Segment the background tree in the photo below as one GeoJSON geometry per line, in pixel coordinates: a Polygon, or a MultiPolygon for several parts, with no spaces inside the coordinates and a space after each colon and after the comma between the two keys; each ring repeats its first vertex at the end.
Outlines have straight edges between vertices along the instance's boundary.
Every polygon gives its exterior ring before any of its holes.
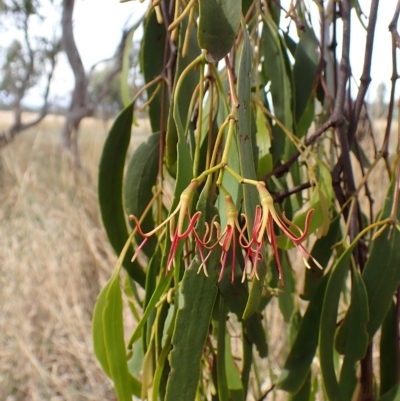
{"type": "Polygon", "coordinates": [[[141,66],[148,98],[148,112],[153,134],[125,164],[137,94],[117,117],[105,143],[99,171],[99,201],[105,229],[116,252],[120,255],[110,280],[99,295],[93,318],[94,349],[105,373],[113,380],[118,400],[131,400],[132,395],[148,400],[264,400],[270,392],[283,391],[285,400],[327,399],[334,401],[398,399],[400,388],[400,345],[399,341],[400,287],[399,218],[400,167],[399,142],[390,147],[397,67],[399,0],[389,26],[392,36],[393,77],[385,135],[372,131],[372,145],[363,143],[356,134],[371,79],[370,73],[379,0],[371,0],[366,27],[363,71],[357,88],[352,82],[350,53],[351,29],[363,16],[359,1],[291,2],[288,11],[277,1],[192,0],[187,2],[162,0],[152,4],[144,22],[141,49],[141,66]],[[126,345],[124,335],[123,292],[138,323],[126,345]],[[279,360],[269,361],[269,354],[278,344],[267,341],[278,318],[278,308],[282,343],[279,360]],[[125,286],[120,285],[121,266],[126,267],[125,286]],[[312,24],[311,14],[317,12],[320,25],[312,24]],[[379,370],[373,362],[379,353],[379,370]],[[277,377],[271,366],[279,365],[277,377]]]}
{"type": "Polygon", "coordinates": [[[12,140],[16,134],[37,124],[45,117],[48,111],[48,99],[51,82],[60,48],[60,41],[56,36],[52,39],[42,36],[38,36],[33,33],[36,28],[32,28],[32,19],[43,20],[39,1],[24,1],[14,0],[3,3],[3,18],[7,16],[12,18],[16,23],[16,27],[22,34],[22,40],[14,39],[6,50],[4,60],[1,67],[3,72],[0,82],[0,91],[12,108],[14,116],[14,123],[8,130],[0,135],[0,147],[4,146],[12,140]],[[22,122],[22,103],[30,88],[38,85],[40,82],[43,87],[43,104],[37,116],[29,122],[22,122]]]}
{"type": "Polygon", "coordinates": [[[73,72],[75,81],[69,108],[67,113],[66,120],[62,133],[62,147],[63,151],[70,152],[73,157],[75,166],[79,168],[81,164],[78,145],[78,131],[80,123],[83,118],[91,116],[103,100],[110,92],[113,86],[113,78],[121,71],[122,67],[124,50],[127,39],[132,30],[135,30],[136,25],[124,29],[113,60],[113,65],[108,71],[104,78],[102,89],[97,95],[89,99],[89,91],[90,74],[86,73],[79,53],[76,44],[73,31],[73,13],[75,0],[63,0],[62,23],[62,39],[63,47],[73,72]]]}

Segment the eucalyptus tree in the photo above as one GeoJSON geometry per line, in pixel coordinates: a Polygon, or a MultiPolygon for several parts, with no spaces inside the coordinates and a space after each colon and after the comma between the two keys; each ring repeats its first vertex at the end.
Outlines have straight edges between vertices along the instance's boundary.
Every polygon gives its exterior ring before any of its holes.
{"type": "Polygon", "coordinates": [[[13,124],[4,132],[0,134],[0,147],[4,146],[12,140],[16,134],[37,124],[45,117],[48,111],[49,91],[60,48],[60,41],[54,32],[47,36],[35,34],[38,24],[44,19],[41,2],[34,0],[22,1],[18,0],[3,1],[3,7],[0,18],[4,21],[13,22],[7,29],[16,31],[15,39],[6,48],[1,67],[2,73],[0,80],[0,90],[7,103],[11,104],[13,113],[13,124]],[[43,87],[42,105],[37,116],[28,122],[22,121],[22,104],[30,89],[39,85],[43,87]]]}
{"type": "Polygon", "coordinates": [[[104,145],[99,172],[99,200],[104,225],[110,241],[119,257],[113,273],[99,296],[93,315],[93,347],[104,371],[114,383],[118,399],[179,400],[264,400],[271,396],[294,400],[393,400],[399,398],[400,360],[399,331],[400,301],[400,231],[399,216],[400,166],[399,143],[391,132],[397,69],[399,1],[393,7],[393,21],[387,21],[392,37],[392,86],[384,135],[373,129],[368,142],[356,135],[369,84],[378,7],[390,7],[371,0],[365,32],[364,63],[359,85],[353,83],[350,52],[351,29],[364,16],[359,1],[292,1],[286,10],[278,0],[152,0],[143,25],[141,45],[141,69],[146,83],[115,120],[104,145]],[[147,91],[147,110],[153,133],[126,161],[137,97],[147,91]],[[127,333],[127,313],[131,313],[137,324],[127,333]]]}
{"type": "Polygon", "coordinates": [[[83,118],[92,116],[106,96],[112,91],[113,85],[113,80],[121,71],[123,66],[124,52],[126,48],[128,38],[132,39],[132,33],[136,28],[136,24],[125,28],[123,31],[113,59],[108,61],[109,68],[107,73],[104,78],[101,90],[93,96],[90,96],[89,91],[90,80],[95,66],[92,67],[88,73],[85,70],[75,40],[73,28],[73,16],[75,0],[63,0],[62,5],[62,43],[74,76],[75,81],[67,114],[65,123],[62,132],[62,151],[72,154],[75,167],[80,168],[81,164],[78,143],[78,133],[80,124],[83,118]]]}

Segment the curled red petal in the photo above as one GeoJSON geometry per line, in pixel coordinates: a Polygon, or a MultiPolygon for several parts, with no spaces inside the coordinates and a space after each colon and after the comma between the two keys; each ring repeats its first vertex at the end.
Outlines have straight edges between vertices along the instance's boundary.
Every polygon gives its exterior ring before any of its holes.
{"type": "Polygon", "coordinates": [[[140,223],[138,219],[134,215],[130,215],[129,218],[130,220],[134,221],[135,225],[135,227],[140,236],[144,237],[145,238],[149,238],[152,234],[149,235],[149,234],[143,232],[140,226],[140,223]]]}
{"type": "Polygon", "coordinates": [[[141,244],[138,246],[131,260],[132,263],[136,258],[138,254],[142,248],[146,243],[148,241],[149,237],[145,237],[141,244]]]}
{"type": "Polygon", "coordinates": [[[279,253],[277,247],[275,235],[273,231],[273,222],[271,218],[270,222],[271,238],[271,244],[273,248],[274,254],[277,262],[278,268],[279,278],[281,282],[282,287],[284,287],[284,280],[282,270],[281,261],[280,263],[279,253]]]}

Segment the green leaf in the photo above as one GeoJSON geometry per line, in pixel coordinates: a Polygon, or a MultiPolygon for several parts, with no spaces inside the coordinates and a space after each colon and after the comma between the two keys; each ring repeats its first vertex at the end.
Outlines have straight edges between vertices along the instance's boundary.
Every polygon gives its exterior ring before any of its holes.
{"type": "Polygon", "coordinates": [[[285,322],[290,322],[292,315],[294,311],[294,300],[295,284],[293,274],[288,262],[287,256],[282,254],[284,252],[279,252],[282,265],[282,269],[283,279],[286,286],[282,289],[279,294],[278,301],[279,307],[285,322]]]}
{"type": "Polygon", "coordinates": [[[228,331],[225,334],[225,369],[227,381],[227,385],[229,390],[230,396],[231,401],[244,401],[245,399],[243,391],[243,387],[240,375],[239,370],[234,361],[231,349],[231,337],[228,331]]]}
{"type": "Polygon", "coordinates": [[[166,277],[165,274],[160,274],[160,278],[156,288],[144,312],[142,317],[130,339],[128,344],[128,348],[131,348],[134,343],[142,336],[142,330],[147,320],[153,311],[157,303],[170,285],[173,275],[171,274],[166,277]]]}
{"type": "Polygon", "coordinates": [[[398,384],[395,386],[389,391],[382,396],[379,400],[380,401],[399,401],[400,399],[400,384],[398,384]]]}
{"type": "MultiPolygon", "coordinates": [[[[268,13],[264,19],[261,41],[261,53],[264,57],[264,61],[262,66],[266,75],[270,78],[271,84],[270,90],[273,102],[274,115],[291,131],[293,130],[292,97],[292,92],[291,79],[288,75],[286,64],[286,56],[282,41],[279,35],[279,31],[277,26],[268,13]]],[[[285,135],[280,128],[281,135],[285,135]]]]}
{"type": "MultiPolygon", "coordinates": [[[[243,34],[244,42],[238,53],[239,60],[238,83],[238,98],[240,106],[238,113],[238,135],[240,163],[242,176],[246,178],[256,180],[256,176],[252,144],[256,139],[251,137],[251,109],[250,98],[251,84],[250,80],[252,65],[252,58],[251,45],[246,27],[243,27],[243,34]]],[[[266,275],[265,256],[265,251],[262,250],[263,256],[263,260],[258,263],[257,270],[260,280],[254,279],[251,286],[251,289],[245,311],[243,313],[243,319],[249,318],[257,309],[261,298],[264,281],[266,275]]],[[[251,235],[253,221],[254,221],[256,207],[259,197],[256,188],[252,185],[244,185],[243,191],[244,201],[244,210],[249,223],[248,230],[249,235],[251,235]]]]}
{"type": "Polygon", "coordinates": [[[109,281],[103,289],[95,306],[92,329],[93,331],[93,340],[95,353],[101,364],[104,371],[111,379],[114,383],[115,390],[119,401],[131,401],[133,392],[136,396],[140,396],[140,383],[129,374],[124,338],[123,320],[122,313],[123,309],[121,292],[119,280],[119,269],[116,269],[109,281]]]}
{"type": "Polygon", "coordinates": [[[206,57],[208,62],[215,63],[228,54],[232,47],[239,28],[240,20],[242,14],[241,5],[241,1],[223,0],[199,0],[199,15],[198,38],[198,43],[201,48],[206,50],[206,57]]]}
{"type": "MultiPolygon", "coordinates": [[[[165,44],[167,36],[166,29],[164,23],[160,24],[158,23],[155,11],[151,10],[148,18],[146,18],[140,55],[140,59],[141,71],[144,77],[145,83],[149,83],[157,77],[162,75],[164,71],[164,60],[165,44]]],[[[152,132],[159,132],[163,129],[165,132],[165,127],[161,128],[160,120],[162,105],[162,91],[160,90],[155,96],[148,107],[148,111],[152,132]]],[[[150,99],[156,89],[156,84],[147,89],[147,98],[150,99]]],[[[164,99],[165,105],[165,110],[168,110],[168,100],[166,95],[164,99]]]]}
{"type": "MultiPolygon", "coordinates": [[[[315,243],[311,251],[311,253],[316,260],[320,263],[322,267],[327,268],[329,261],[331,258],[333,253],[332,246],[338,242],[340,233],[340,218],[336,217],[331,222],[327,235],[318,239],[315,243]]],[[[305,269],[305,277],[303,294],[301,294],[301,298],[305,300],[311,300],[315,290],[319,284],[323,275],[323,271],[313,264],[312,260],[309,257],[308,262],[313,269],[305,269]]]]}
{"type": "MultiPolygon", "coordinates": [[[[295,394],[290,396],[289,401],[308,401],[310,400],[311,386],[311,372],[310,370],[300,390],[295,394]]],[[[315,398],[311,398],[312,401],[315,398]]]]}
{"type": "Polygon", "coordinates": [[[344,321],[337,334],[337,340],[342,343],[344,358],[340,374],[340,378],[339,385],[342,393],[345,399],[351,399],[357,383],[356,368],[356,362],[364,357],[368,346],[369,340],[366,328],[368,320],[368,304],[367,295],[364,283],[358,270],[353,268],[353,276],[351,296],[351,304],[347,313],[344,321]],[[344,337],[341,341],[339,337],[344,337]]]}
{"type": "MultiPolygon", "coordinates": [[[[119,255],[128,238],[128,234],[122,202],[122,185],[125,160],[128,147],[130,142],[133,117],[133,102],[117,116],[105,142],[99,165],[98,186],[98,194],[101,214],[104,226],[109,240],[117,255],[119,255]]],[[[124,267],[132,278],[134,280],[143,287],[145,283],[145,274],[137,262],[131,262],[134,250],[130,246],[123,263],[124,267]]]]}
{"type": "Polygon", "coordinates": [[[386,393],[396,385],[396,357],[394,352],[398,339],[396,339],[396,327],[398,324],[396,314],[396,308],[394,302],[392,302],[391,306],[386,316],[382,326],[380,345],[380,394],[382,395],[386,393]]]}
{"type": "Polygon", "coordinates": [[[196,274],[200,264],[198,260],[194,259],[189,269],[185,271],[180,294],[182,298],[177,315],[174,333],[172,340],[173,349],[170,355],[171,369],[165,397],[165,401],[188,400],[194,400],[200,376],[200,364],[204,346],[208,333],[214,303],[217,293],[217,289],[216,285],[217,277],[216,267],[219,260],[219,253],[215,249],[209,259],[208,267],[209,275],[208,279],[204,274],[196,274]]]}
{"type": "MultiPolygon", "coordinates": [[[[238,321],[243,323],[243,328],[245,336],[250,343],[256,345],[260,357],[266,357],[268,353],[268,348],[266,340],[266,337],[261,319],[261,314],[257,311],[245,320],[242,320],[242,316],[248,300],[249,294],[248,288],[246,284],[241,282],[242,273],[239,265],[243,265],[244,261],[239,249],[237,250],[235,272],[235,279],[233,283],[231,283],[231,276],[230,272],[226,272],[222,278],[222,280],[218,282],[218,287],[224,299],[226,306],[228,306],[229,310],[237,316],[238,321]]],[[[232,262],[232,256],[228,255],[226,263],[226,266],[231,266],[232,262]]]]}
{"type": "Polygon", "coordinates": [[[226,331],[226,320],[227,316],[223,297],[218,297],[219,300],[218,305],[218,325],[212,324],[217,327],[217,377],[218,393],[218,397],[220,401],[228,401],[230,397],[229,396],[228,384],[227,380],[226,371],[226,339],[225,341],[226,335],[230,336],[226,331]]]}
{"type": "MultiPolygon", "coordinates": [[[[153,196],[152,188],[156,183],[159,164],[159,146],[160,136],[158,132],[148,137],[148,141],[139,145],[132,155],[128,164],[124,181],[123,190],[123,202],[126,215],[134,215],[139,219],[150,202],[153,196]]],[[[142,231],[149,232],[155,227],[151,213],[150,211],[146,216],[141,225],[142,231]]],[[[157,241],[155,237],[150,237],[143,250],[149,258],[153,255],[157,241]]],[[[138,235],[137,238],[140,242],[144,239],[138,235]]]]}
{"type": "Polygon", "coordinates": [[[134,32],[135,34],[135,29],[131,29],[127,37],[124,48],[123,53],[121,76],[120,80],[121,84],[121,99],[124,107],[126,107],[130,104],[131,100],[130,89],[130,85],[128,81],[128,77],[130,65],[130,58],[132,50],[133,38],[134,32]]]}
{"type": "Polygon", "coordinates": [[[295,108],[296,122],[298,123],[305,111],[315,85],[318,62],[319,57],[318,52],[318,42],[312,28],[305,26],[305,31],[302,33],[294,55],[295,59],[295,63],[293,69],[293,74],[295,86],[295,108]]]}
{"type": "Polygon", "coordinates": [[[293,393],[297,393],[302,387],[307,378],[313,358],[314,358],[318,344],[318,338],[321,315],[325,292],[329,276],[329,274],[322,279],[313,296],[301,321],[299,329],[296,338],[285,363],[278,381],[278,387],[283,390],[293,393]]]}
{"type": "MultiPolygon", "coordinates": [[[[367,290],[370,316],[369,322],[367,328],[371,340],[381,325],[389,309],[395,292],[400,283],[400,254],[399,250],[400,238],[400,233],[394,226],[389,239],[389,227],[378,238],[373,241],[371,252],[364,268],[362,276],[367,290]]],[[[394,186],[393,181],[388,191],[381,219],[389,217],[393,201],[394,186]]],[[[397,219],[400,220],[400,208],[398,208],[397,215],[397,219]]]]}
{"type": "Polygon", "coordinates": [[[324,301],[320,325],[319,340],[321,372],[323,378],[327,396],[330,401],[340,401],[344,399],[336,376],[334,362],[334,339],[340,295],[343,287],[343,283],[349,268],[351,254],[354,248],[356,243],[353,243],[349,248],[344,251],[334,266],[330,275],[324,301]]]}
{"type": "MultiPolygon", "coordinates": [[[[169,169],[175,168],[179,174],[179,168],[176,167],[177,157],[177,142],[180,141],[181,151],[184,142],[187,149],[188,155],[190,155],[189,149],[186,143],[186,135],[187,137],[186,126],[193,132],[193,126],[187,122],[190,102],[195,89],[199,82],[199,72],[193,69],[186,75],[182,86],[179,89],[179,93],[175,93],[169,110],[168,121],[168,127],[166,135],[166,164],[169,169]]],[[[184,58],[180,50],[177,56],[175,75],[175,83],[177,83],[182,73],[189,64],[198,57],[200,52],[197,45],[196,34],[196,29],[192,26],[189,41],[188,53],[184,58]]],[[[187,25],[187,19],[185,19],[180,29],[179,38],[179,49],[182,49],[187,25]]],[[[187,164],[186,169],[189,169],[187,164]]]]}

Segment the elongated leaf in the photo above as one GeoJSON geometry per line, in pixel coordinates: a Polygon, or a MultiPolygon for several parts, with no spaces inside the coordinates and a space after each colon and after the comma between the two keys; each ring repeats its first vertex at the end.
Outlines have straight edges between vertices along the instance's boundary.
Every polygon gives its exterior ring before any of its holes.
{"type": "MultiPolygon", "coordinates": [[[[128,164],[123,187],[123,198],[124,208],[127,215],[133,214],[139,219],[153,197],[153,193],[152,188],[156,182],[158,172],[159,158],[159,145],[160,135],[157,133],[150,136],[147,142],[142,144],[134,151],[128,164]]],[[[142,231],[149,232],[154,228],[154,224],[151,212],[149,212],[141,225],[142,231]]],[[[156,237],[151,237],[143,248],[143,250],[150,258],[154,252],[156,245],[156,237]]],[[[140,242],[143,240],[138,234],[137,238],[140,242]]]]}
{"type": "MultiPolygon", "coordinates": [[[[251,114],[250,96],[251,84],[250,80],[252,64],[252,52],[247,29],[243,26],[243,35],[244,41],[239,53],[239,61],[238,84],[237,92],[240,105],[239,109],[238,126],[238,137],[241,172],[244,178],[256,180],[256,175],[253,154],[253,143],[257,140],[251,137],[251,114]]],[[[245,311],[243,313],[243,319],[247,319],[257,310],[261,297],[264,280],[266,275],[265,256],[265,252],[263,249],[263,259],[258,264],[257,269],[260,280],[254,279],[251,286],[251,289],[245,311]]],[[[256,188],[252,185],[245,185],[243,189],[244,203],[244,209],[249,223],[248,230],[250,236],[255,215],[255,211],[259,197],[256,188]]]]}
{"type": "Polygon", "coordinates": [[[309,304],[301,322],[296,338],[288,357],[285,363],[278,381],[278,387],[286,391],[293,393],[297,393],[303,386],[309,372],[312,361],[315,355],[318,344],[318,336],[324,296],[329,276],[329,274],[322,279],[315,292],[309,304]]]}
{"type": "Polygon", "coordinates": [[[230,399],[233,401],[244,401],[245,399],[242,382],[238,368],[236,365],[232,355],[231,344],[231,338],[228,332],[226,332],[225,337],[225,369],[228,389],[230,394],[230,399]]]}
{"type": "MultiPolygon", "coordinates": [[[[145,82],[148,83],[164,73],[164,59],[165,43],[167,36],[165,25],[163,23],[159,24],[156,17],[156,13],[153,9],[148,17],[144,26],[144,33],[142,42],[140,58],[141,70],[143,74],[145,82]]],[[[151,102],[148,109],[150,122],[152,128],[152,132],[160,132],[162,128],[160,124],[161,118],[160,120],[162,104],[162,91],[160,90],[155,96],[151,102]]],[[[147,97],[150,99],[156,89],[156,84],[147,89],[147,97]]],[[[165,110],[168,110],[168,100],[166,95],[164,99],[165,105],[165,110]]],[[[163,129],[165,132],[165,127],[163,129]]]]}
{"type": "Polygon", "coordinates": [[[113,280],[109,280],[103,288],[100,293],[96,302],[93,314],[92,328],[93,344],[94,352],[103,370],[107,376],[111,378],[111,373],[106,349],[106,345],[104,337],[103,316],[103,312],[107,304],[107,293],[113,280]]]}
{"type": "Polygon", "coordinates": [[[396,329],[397,321],[395,304],[393,302],[386,316],[382,326],[380,345],[380,394],[383,395],[392,389],[396,384],[396,357],[394,352],[398,339],[396,339],[396,329]]]}
{"type": "MultiPolygon", "coordinates": [[[[332,220],[327,235],[317,240],[312,248],[311,253],[316,260],[320,263],[322,267],[326,268],[333,252],[332,250],[332,246],[337,243],[340,230],[340,219],[337,217],[332,220]]],[[[306,300],[310,300],[312,297],[321,280],[323,273],[318,267],[314,266],[312,260],[308,259],[309,264],[311,265],[312,269],[305,269],[305,277],[303,294],[301,294],[302,299],[306,300]]]]}
{"type": "MultiPolygon", "coordinates": [[[[311,386],[311,371],[310,371],[300,390],[295,394],[290,396],[289,401],[308,401],[310,400],[311,386]]],[[[312,401],[315,398],[311,398],[312,401]]]]}
{"type": "Polygon", "coordinates": [[[368,321],[368,304],[365,286],[360,274],[357,269],[353,269],[353,282],[351,294],[351,305],[342,326],[337,335],[345,334],[344,349],[344,358],[340,374],[340,379],[339,383],[343,396],[347,399],[351,399],[357,383],[357,379],[356,375],[357,371],[356,366],[357,361],[361,360],[365,355],[369,341],[368,335],[366,330],[366,326],[368,321]]]}
{"type": "Polygon", "coordinates": [[[208,62],[214,63],[220,60],[229,52],[233,45],[239,26],[242,12],[241,7],[241,1],[223,0],[199,0],[199,17],[198,40],[199,46],[207,51],[206,56],[208,62]]]}
{"type": "Polygon", "coordinates": [[[340,257],[333,268],[329,279],[324,301],[320,325],[319,340],[321,370],[327,395],[330,401],[340,401],[344,399],[336,376],[333,357],[334,349],[334,339],[338,309],[340,295],[345,277],[349,269],[350,257],[356,243],[353,243],[340,257]]]}
{"type": "Polygon", "coordinates": [[[130,339],[128,344],[128,348],[131,348],[134,343],[142,336],[142,330],[147,320],[153,311],[157,303],[166,290],[169,286],[172,279],[172,275],[167,276],[166,278],[165,274],[161,274],[159,281],[155,290],[146,308],[142,317],[130,339]]]}
{"type": "Polygon", "coordinates": [[[131,101],[130,86],[128,81],[128,77],[130,66],[130,58],[132,50],[133,38],[134,32],[135,34],[135,29],[132,29],[129,33],[126,40],[123,55],[122,67],[120,80],[121,84],[121,99],[124,107],[127,107],[131,101]]]}
{"type": "Polygon", "coordinates": [[[209,278],[202,274],[198,275],[197,271],[200,265],[196,258],[194,259],[189,269],[185,271],[181,292],[182,299],[176,320],[175,328],[172,341],[173,347],[171,354],[171,371],[167,387],[165,401],[188,400],[194,400],[200,374],[200,363],[204,345],[207,338],[212,311],[217,292],[216,282],[217,278],[216,265],[220,259],[218,253],[215,249],[210,257],[209,269],[209,278]]]}
{"type": "Polygon", "coordinates": [[[141,387],[140,383],[130,375],[127,362],[124,338],[122,311],[122,298],[119,280],[119,270],[118,267],[100,294],[94,310],[92,330],[93,330],[93,340],[95,353],[104,371],[111,379],[114,383],[115,390],[119,401],[131,401],[133,392],[136,396],[140,396],[141,387]]]}
{"type": "MultiPolygon", "coordinates": [[[[389,238],[389,228],[387,228],[373,243],[370,255],[368,259],[362,274],[367,291],[370,317],[367,329],[371,339],[381,325],[389,309],[395,292],[400,283],[400,254],[399,250],[400,238],[400,232],[394,227],[389,238]]],[[[393,181],[387,195],[381,219],[389,217],[393,201],[393,181]]],[[[398,208],[397,215],[397,219],[400,220],[400,208],[398,208]]]]}
{"type": "MultiPolygon", "coordinates": [[[[199,82],[199,71],[191,70],[186,76],[182,86],[179,90],[179,93],[174,95],[173,102],[169,110],[168,121],[168,128],[166,136],[166,161],[167,167],[171,170],[180,172],[176,165],[177,159],[177,142],[184,141],[189,155],[190,155],[188,147],[186,143],[186,137],[188,134],[185,130],[186,126],[193,133],[193,124],[189,124],[187,120],[188,116],[188,111],[191,99],[196,87],[199,82]]],[[[196,28],[192,26],[189,42],[188,54],[184,57],[180,51],[177,56],[175,75],[175,84],[184,70],[200,53],[197,43],[196,36],[196,28]]],[[[182,24],[179,35],[179,39],[180,49],[182,49],[187,25],[187,18],[182,24]]],[[[181,152],[182,150],[183,142],[181,144],[181,152]]],[[[186,169],[189,169],[187,164],[186,169]]]]}
{"type": "Polygon", "coordinates": [[[230,398],[229,395],[228,385],[226,373],[226,366],[225,362],[226,358],[226,343],[225,339],[227,333],[228,337],[229,335],[226,330],[226,318],[227,316],[223,297],[218,297],[218,322],[216,326],[218,330],[217,331],[217,363],[218,397],[220,401],[226,401],[230,398]]]}
{"type": "Polygon", "coordinates": [[[301,35],[298,45],[296,46],[295,59],[295,63],[293,69],[293,73],[295,85],[295,108],[296,122],[299,122],[306,108],[313,90],[316,78],[316,72],[318,64],[318,42],[311,27],[305,26],[305,30],[301,35]]]}
{"type": "Polygon", "coordinates": [[[380,401],[399,401],[400,399],[400,384],[398,384],[395,386],[389,391],[382,396],[379,400],[380,401]]]}
{"type": "MultiPolygon", "coordinates": [[[[133,104],[129,104],[117,117],[109,133],[104,145],[99,167],[98,184],[98,194],[101,214],[103,222],[108,238],[116,253],[119,255],[128,238],[128,234],[122,202],[122,185],[124,168],[126,155],[130,140],[133,115],[133,104]]],[[[128,251],[124,260],[123,266],[134,280],[143,287],[145,283],[145,274],[137,262],[132,263],[133,250],[132,246],[128,251]]]]}
{"type": "MultiPolygon", "coordinates": [[[[271,82],[271,94],[273,102],[273,107],[276,117],[291,131],[293,131],[292,95],[291,77],[288,74],[285,58],[286,56],[283,48],[283,44],[279,35],[279,31],[277,26],[268,13],[265,17],[265,22],[263,26],[261,41],[261,52],[264,57],[263,68],[266,74],[269,78],[271,82]]],[[[280,135],[285,135],[283,131],[279,128],[278,130],[280,135]]]]}

